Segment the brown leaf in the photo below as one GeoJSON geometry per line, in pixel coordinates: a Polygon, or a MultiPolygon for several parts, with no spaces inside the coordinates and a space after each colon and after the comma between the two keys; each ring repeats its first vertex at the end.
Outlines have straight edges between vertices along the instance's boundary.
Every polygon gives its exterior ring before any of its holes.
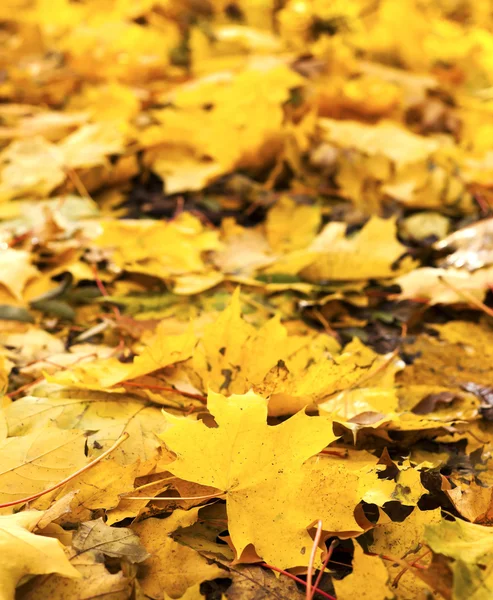
{"type": "Polygon", "coordinates": [[[306,596],[297,587],[295,582],[284,576],[276,577],[273,572],[258,566],[238,566],[231,569],[232,584],[227,590],[225,594],[228,600],[295,600],[301,600],[306,596]]]}
{"type": "Polygon", "coordinates": [[[451,392],[441,392],[434,394],[430,394],[424,397],[412,410],[413,413],[420,415],[428,414],[433,412],[439,404],[449,404],[459,397],[455,393],[451,392]]]}
{"type": "Polygon", "coordinates": [[[150,555],[141,545],[138,536],[129,529],[124,528],[108,527],[101,518],[83,523],[75,535],[72,543],[74,548],[82,553],[91,550],[99,551],[108,556],[127,559],[130,563],[138,563],[147,559],[150,555]]]}

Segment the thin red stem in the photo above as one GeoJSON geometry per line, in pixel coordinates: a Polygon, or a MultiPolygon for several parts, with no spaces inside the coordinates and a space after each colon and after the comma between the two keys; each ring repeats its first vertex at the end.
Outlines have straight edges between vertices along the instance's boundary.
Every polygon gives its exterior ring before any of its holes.
{"type": "Polygon", "coordinates": [[[314,589],[318,588],[318,587],[320,583],[324,572],[330,560],[334,550],[337,544],[338,544],[338,540],[333,540],[330,545],[326,556],[323,563],[316,580],[314,585],[314,589]]]}
{"type": "Polygon", "coordinates": [[[348,458],[348,455],[346,451],[339,451],[333,450],[325,449],[321,451],[320,450],[319,454],[329,455],[334,456],[336,456],[340,458],[348,458]]]}
{"type": "Polygon", "coordinates": [[[392,583],[392,587],[396,588],[397,587],[399,582],[402,577],[409,569],[415,567],[415,568],[419,568],[422,566],[417,564],[419,560],[420,560],[429,554],[432,551],[428,548],[423,554],[419,556],[411,563],[410,563],[408,567],[404,567],[397,575],[393,581],[392,583]]]}
{"type": "MultiPolygon", "coordinates": [[[[307,582],[286,571],[266,563],[261,563],[261,566],[265,567],[282,574],[299,583],[307,587],[307,582]]],[[[312,587],[313,591],[321,595],[329,600],[337,600],[337,598],[326,592],[316,587],[312,587]]]]}
{"type": "Polygon", "coordinates": [[[12,391],[5,395],[8,397],[12,397],[41,382],[44,381],[44,377],[42,377],[22,386],[16,390],[12,391]]]}
{"type": "MultiPolygon", "coordinates": [[[[108,292],[102,281],[99,276],[96,265],[93,265],[92,268],[95,281],[96,285],[103,296],[105,297],[109,296],[108,292]]],[[[121,313],[118,307],[112,306],[111,308],[113,312],[115,319],[121,318],[121,313]]]]}

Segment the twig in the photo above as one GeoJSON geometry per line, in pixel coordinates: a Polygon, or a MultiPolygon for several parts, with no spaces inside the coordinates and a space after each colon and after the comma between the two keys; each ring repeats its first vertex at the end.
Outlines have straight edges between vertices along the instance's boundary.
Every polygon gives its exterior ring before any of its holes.
{"type": "Polygon", "coordinates": [[[399,582],[402,577],[405,573],[410,568],[414,567],[419,568],[417,564],[419,560],[420,560],[429,554],[432,551],[428,548],[424,553],[416,558],[413,562],[408,565],[410,566],[405,567],[399,572],[395,578],[392,583],[392,587],[397,588],[399,582]]]}
{"type": "MultiPolygon", "coordinates": [[[[282,574],[299,583],[306,587],[308,583],[289,572],[264,562],[260,565],[282,574]]],[[[321,595],[329,600],[338,600],[334,596],[316,587],[312,587],[313,591],[321,595]]]]}
{"type": "Polygon", "coordinates": [[[319,519],[317,523],[317,530],[314,539],[310,555],[307,574],[306,600],[312,600],[313,597],[312,588],[313,571],[316,554],[320,542],[322,531],[322,520],[319,519]]]}
{"type": "Polygon", "coordinates": [[[337,545],[340,542],[336,539],[331,542],[327,554],[325,558],[316,580],[313,589],[317,589],[321,581],[324,572],[330,560],[334,550],[337,545]]]}
{"type": "Polygon", "coordinates": [[[340,341],[340,337],[338,333],[332,328],[327,320],[321,312],[321,311],[316,308],[312,308],[313,313],[320,322],[325,330],[326,334],[334,338],[338,341],[340,341]]]}
{"type": "Polygon", "coordinates": [[[18,394],[35,385],[42,382],[46,378],[42,377],[41,377],[24,385],[17,389],[5,395],[10,398],[17,395],[18,394]]]}
{"type": "Polygon", "coordinates": [[[89,193],[87,189],[78,175],[75,170],[67,166],[65,168],[65,173],[71,181],[78,193],[82,196],[92,200],[92,198],[89,193]]]}

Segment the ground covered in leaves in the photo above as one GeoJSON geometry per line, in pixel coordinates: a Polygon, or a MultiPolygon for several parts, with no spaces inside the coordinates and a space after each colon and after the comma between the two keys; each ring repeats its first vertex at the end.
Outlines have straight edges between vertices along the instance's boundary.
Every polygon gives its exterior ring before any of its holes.
{"type": "Polygon", "coordinates": [[[493,9],[488,0],[4,0],[0,6],[0,459],[0,599],[217,600],[303,599],[374,600],[490,600],[493,596],[493,166],[493,9]]]}

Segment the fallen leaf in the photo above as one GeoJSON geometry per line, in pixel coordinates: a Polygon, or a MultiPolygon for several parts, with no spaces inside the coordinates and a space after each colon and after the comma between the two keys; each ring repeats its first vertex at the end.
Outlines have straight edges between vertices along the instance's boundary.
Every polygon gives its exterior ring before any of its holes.
{"type": "Polygon", "coordinates": [[[85,437],[83,432],[79,430],[62,430],[55,427],[48,427],[20,437],[10,437],[4,440],[0,447],[0,461],[3,467],[0,476],[0,497],[2,504],[28,497],[50,487],[76,471],[87,463],[87,459],[84,453],[85,437]]]}
{"type": "Polygon", "coordinates": [[[340,581],[334,579],[334,586],[338,597],[342,599],[347,597],[348,598],[353,594],[355,589],[360,590],[358,594],[362,599],[389,600],[393,597],[393,592],[389,586],[389,574],[382,559],[378,557],[365,555],[359,544],[355,544],[354,548],[353,567],[352,573],[340,581]],[[371,587],[367,584],[371,580],[371,587]]]}
{"type": "Polygon", "coordinates": [[[145,594],[155,599],[162,598],[164,593],[173,598],[181,598],[191,586],[224,575],[225,571],[213,564],[209,564],[207,560],[194,550],[178,543],[170,535],[179,528],[187,527],[196,521],[198,509],[187,511],[176,509],[168,519],[148,519],[132,526],[132,530],[138,534],[142,544],[151,555],[143,564],[145,570],[140,583],[145,594]]]}
{"type": "Polygon", "coordinates": [[[47,598],[54,600],[64,600],[68,598],[75,600],[86,600],[90,598],[101,596],[110,598],[112,600],[126,600],[132,592],[133,582],[131,578],[126,577],[121,570],[116,573],[110,573],[99,559],[101,555],[90,551],[86,551],[79,555],[74,555],[68,563],[78,575],[78,579],[68,579],[55,575],[50,575],[41,579],[37,578],[21,588],[19,597],[23,600],[43,600],[47,598]]]}
{"type": "MultiPolygon", "coordinates": [[[[320,255],[300,272],[308,281],[353,280],[375,278],[388,278],[396,275],[393,265],[404,253],[405,249],[397,239],[395,221],[391,219],[386,220],[376,217],[372,217],[359,233],[349,239],[345,237],[346,226],[341,223],[329,223],[311,245],[310,250],[320,255]]],[[[410,270],[409,259],[405,259],[396,271],[410,270]]]]}
{"type": "Polygon", "coordinates": [[[225,597],[229,600],[241,600],[244,598],[250,598],[256,600],[266,600],[273,597],[279,597],[297,599],[301,599],[305,596],[296,586],[294,582],[287,578],[276,578],[274,574],[257,566],[236,566],[232,572],[233,579],[230,587],[226,590],[225,597]]]}
{"type": "Polygon", "coordinates": [[[440,553],[454,560],[451,565],[453,573],[453,598],[459,600],[468,598],[475,599],[486,599],[493,589],[490,568],[489,569],[493,538],[490,528],[458,520],[454,521],[442,520],[439,524],[426,526],[425,535],[425,541],[435,553],[440,553]]]}
{"type": "MultiPolygon", "coordinates": [[[[93,456],[108,448],[125,432],[129,433],[129,439],[113,455],[122,465],[130,465],[140,460],[144,469],[152,469],[158,457],[160,444],[156,436],[163,428],[165,421],[158,408],[145,401],[132,397],[111,394],[107,395],[95,392],[86,392],[73,389],[69,391],[63,389],[57,393],[50,393],[46,396],[34,396],[24,398],[10,406],[7,421],[10,435],[23,436],[16,438],[10,438],[20,444],[27,444],[24,440],[40,436],[40,440],[51,435],[54,439],[56,430],[44,429],[51,423],[67,429],[61,434],[70,437],[73,427],[81,427],[93,432],[87,437],[89,456],[93,456]]],[[[79,431],[78,436],[82,446],[84,441],[79,431]]]]}
{"type": "Polygon", "coordinates": [[[12,294],[13,298],[22,302],[25,288],[28,281],[38,276],[39,272],[32,264],[30,253],[21,250],[7,249],[2,249],[0,252],[0,266],[1,272],[0,279],[0,283],[12,294]]]}
{"type": "Polygon", "coordinates": [[[257,552],[268,563],[283,568],[308,564],[311,539],[306,529],[320,518],[328,531],[356,532],[360,529],[354,518],[354,509],[363,496],[365,487],[372,478],[371,468],[360,471],[346,471],[340,463],[319,462],[317,458],[307,460],[335,439],[331,420],[321,417],[309,417],[301,412],[279,425],[270,428],[266,423],[267,407],[264,399],[252,393],[241,396],[233,395],[227,398],[219,394],[210,393],[208,401],[209,408],[219,427],[209,429],[204,424],[187,419],[166,416],[171,426],[162,436],[167,446],[177,454],[177,460],[168,467],[171,472],[181,478],[217,488],[219,496],[226,496],[230,536],[239,556],[248,544],[254,545],[257,552]],[[299,501],[285,502],[286,495],[294,485],[299,492],[299,501]],[[252,528],[249,516],[256,513],[256,526],[252,528]],[[361,497],[355,487],[359,479],[361,497]],[[231,438],[231,427],[236,431],[235,438],[231,438]],[[187,444],[193,438],[194,445],[187,444]]]}
{"type": "Polygon", "coordinates": [[[191,356],[196,340],[191,329],[183,335],[173,336],[166,335],[162,328],[158,328],[150,343],[132,363],[123,363],[114,357],[90,362],[85,365],[76,366],[47,377],[48,381],[63,385],[96,390],[107,390],[127,380],[131,380],[187,359],[191,356]]]}
{"type": "Polygon", "coordinates": [[[43,513],[36,511],[26,511],[14,515],[0,516],[0,541],[3,557],[0,569],[1,592],[0,597],[4,600],[13,600],[15,595],[15,589],[23,577],[27,575],[58,573],[66,577],[74,578],[81,577],[78,572],[70,563],[64,552],[62,545],[57,540],[32,533],[43,513]]]}
{"type": "Polygon", "coordinates": [[[115,528],[107,526],[101,518],[93,521],[87,521],[81,524],[73,539],[72,546],[80,553],[84,553],[88,551],[95,550],[111,557],[118,558],[124,558],[132,563],[139,563],[147,559],[149,555],[140,544],[138,537],[131,530],[124,528],[115,528]]]}

